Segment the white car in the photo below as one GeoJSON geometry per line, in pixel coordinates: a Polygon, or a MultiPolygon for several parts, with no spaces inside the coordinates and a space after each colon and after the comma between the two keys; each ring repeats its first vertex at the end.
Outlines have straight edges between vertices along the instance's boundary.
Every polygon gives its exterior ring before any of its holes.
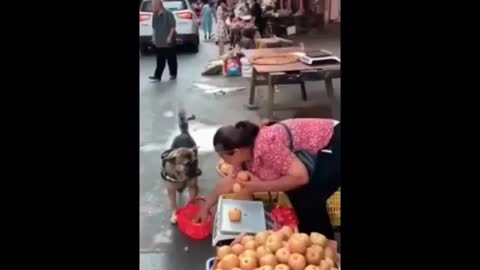
{"type": "MultiPolygon", "coordinates": [[[[172,12],[176,20],[176,44],[187,44],[191,46],[194,52],[198,52],[199,40],[199,20],[193,11],[188,1],[186,0],[163,0],[164,7],[172,12]]],[[[152,0],[145,0],[141,2],[140,9],[140,14],[139,18],[140,22],[140,49],[142,53],[147,52],[150,47],[153,46],[152,41],[153,30],[152,25],[152,0]]]]}

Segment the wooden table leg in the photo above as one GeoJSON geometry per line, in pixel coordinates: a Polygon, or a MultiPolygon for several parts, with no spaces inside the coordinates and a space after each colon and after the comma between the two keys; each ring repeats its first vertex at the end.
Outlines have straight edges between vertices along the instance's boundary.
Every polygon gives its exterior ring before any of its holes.
{"type": "Polygon", "coordinates": [[[332,116],[333,118],[335,107],[335,98],[333,84],[332,78],[327,78],[326,80],[325,78],[325,83],[327,95],[330,100],[330,107],[332,116]]]}
{"type": "Polygon", "coordinates": [[[268,75],[268,90],[266,108],[266,115],[265,117],[269,119],[274,119],[272,118],[273,114],[274,94],[275,92],[273,83],[272,79],[272,75],[271,77],[269,73],[268,75]]]}
{"type": "Polygon", "coordinates": [[[252,73],[250,89],[248,104],[245,105],[245,107],[249,110],[255,110],[259,108],[257,107],[259,106],[255,105],[256,85],[257,81],[257,72],[254,67],[253,69],[252,67],[252,73]]]}
{"type": "Polygon", "coordinates": [[[306,90],[305,83],[303,80],[300,84],[302,96],[303,101],[307,101],[307,95],[306,90]]]}

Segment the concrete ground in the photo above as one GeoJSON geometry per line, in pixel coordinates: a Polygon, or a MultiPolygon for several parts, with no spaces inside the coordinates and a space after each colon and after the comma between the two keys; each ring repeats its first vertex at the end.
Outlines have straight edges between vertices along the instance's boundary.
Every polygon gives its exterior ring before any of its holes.
{"type": "MultiPolygon", "coordinates": [[[[187,113],[196,115],[196,120],[190,122],[190,131],[200,147],[200,164],[203,174],[199,180],[201,196],[207,196],[212,190],[218,178],[215,168],[218,157],[213,151],[211,144],[213,134],[219,126],[245,119],[257,122],[260,118],[259,111],[248,111],[243,106],[247,101],[249,80],[244,78],[202,77],[200,73],[209,61],[217,57],[218,51],[214,42],[202,42],[199,52],[195,54],[180,48],[178,55],[178,77],[176,81],[149,82],[148,76],[152,75],[155,67],[155,59],[153,55],[140,57],[140,228],[140,261],[142,270],[155,269],[205,269],[205,261],[214,255],[214,249],[211,245],[211,238],[201,241],[192,241],[180,234],[176,227],[169,223],[170,213],[167,202],[167,195],[160,177],[161,153],[168,148],[173,137],[178,134],[176,114],[180,105],[187,109],[187,113]],[[239,90],[234,87],[245,87],[239,90]],[[223,89],[224,94],[218,92],[223,89]],[[188,246],[188,253],[184,250],[188,246]]],[[[321,47],[339,54],[339,37],[337,33],[302,36],[306,48],[321,47]]],[[[279,118],[285,118],[298,116],[331,117],[327,108],[314,108],[308,110],[281,112],[274,115],[279,118]]],[[[280,87],[277,94],[279,102],[300,98],[300,91],[298,86],[280,87]]],[[[306,88],[310,99],[326,98],[324,83],[309,83],[306,88]]],[[[340,83],[338,79],[334,84],[338,101],[340,96],[340,83]]],[[[180,206],[188,200],[187,193],[183,195],[180,206]]],[[[337,110],[332,117],[339,119],[341,111],[337,110]]],[[[165,69],[163,78],[168,79],[168,68],[165,69]]],[[[263,95],[264,89],[259,91],[260,99],[263,95]]]]}

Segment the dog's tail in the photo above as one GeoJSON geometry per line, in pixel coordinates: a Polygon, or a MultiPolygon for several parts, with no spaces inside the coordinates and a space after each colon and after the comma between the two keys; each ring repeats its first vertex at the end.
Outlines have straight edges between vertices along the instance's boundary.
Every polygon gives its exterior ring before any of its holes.
{"type": "Polygon", "coordinates": [[[189,133],[189,129],[188,120],[186,113],[184,109],[181,109],[178,114],[179,120],[179,128],[182,134],[187,134],[189,133]]]}

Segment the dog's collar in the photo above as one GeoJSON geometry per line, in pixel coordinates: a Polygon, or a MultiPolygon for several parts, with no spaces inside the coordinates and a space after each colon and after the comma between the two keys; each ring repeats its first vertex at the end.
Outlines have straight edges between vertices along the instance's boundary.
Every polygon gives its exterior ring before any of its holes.
{"type": "MultiPolygon", "coordinates": [[[[169,175],[163,170],[161,172],[161,177],[166,181],[172,182],[175,183],[180,183],[178,180],[173,177],[169,175]]],[[[202,174],[202,170],[198,168],[197,167],[197,172],[195,177],[197,177],[201,175],[202,174]]]]}
{"type": "Polygon", "coordinates": [[[161,173],[162,178],[166,181],[167,181],[175,183],[179,183],[175,178],[167,174],[166,173],[166,172],[162,170],[161,173]]]}

